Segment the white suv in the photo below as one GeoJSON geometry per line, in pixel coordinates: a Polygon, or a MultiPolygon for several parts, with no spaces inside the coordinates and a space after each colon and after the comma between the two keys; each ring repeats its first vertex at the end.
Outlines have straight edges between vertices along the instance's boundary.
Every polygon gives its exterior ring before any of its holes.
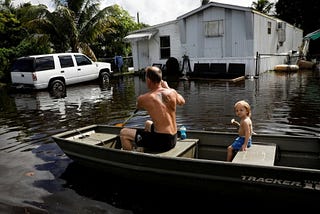
{"type": "Polygon", "coordinates": [[[79,53],[57,53],[55,54],[35,55],[18,58],[14,63],[11,70],[11,75],[12,87],[18,89],[28,88],[35,89],[49,89],[50,92],[65,92],[66,85],[74,84],[98,79],[102,81],[102,83],[109,83],[109,79],[112,72],[110,63],[100,62],[93,62],[90,58],[83,54],[79,53]]]}

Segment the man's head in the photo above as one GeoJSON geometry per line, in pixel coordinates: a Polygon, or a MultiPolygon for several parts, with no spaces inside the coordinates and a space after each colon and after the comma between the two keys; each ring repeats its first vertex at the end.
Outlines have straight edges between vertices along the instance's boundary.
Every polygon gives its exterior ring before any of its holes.
{"type": "Polygon", "coordinates": [[[160,83],[162,79],[162,73],[161,69],[155,66],[147,66],[145,70],[146,74],[146,78],[148,78],[151,82],[156,83],[160,83]]]}

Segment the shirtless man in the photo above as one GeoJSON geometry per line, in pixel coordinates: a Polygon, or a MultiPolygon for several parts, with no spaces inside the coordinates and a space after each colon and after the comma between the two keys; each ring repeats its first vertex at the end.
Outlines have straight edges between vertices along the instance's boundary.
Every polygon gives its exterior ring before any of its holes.
{"type": "Polygon", "coordinates": [[[128,128],[123,128],[120,132],[120,137],[123,150],[133,150],[135,146],[143,147],[155,151],[163,152],[169,150],[175,146],[177,138],[176,111],[176,105],[185,105],[185,99],[175,90],[169,87],[166,81],[162,81],[162,72],[158,67],[150,66],[145,69],[146,73],[146,82],[149,92],[139,96],[137,100],[137,109],[142,109],[146,110],[153,121],[146,121],[145,129],[144,130],[128,128]]]}

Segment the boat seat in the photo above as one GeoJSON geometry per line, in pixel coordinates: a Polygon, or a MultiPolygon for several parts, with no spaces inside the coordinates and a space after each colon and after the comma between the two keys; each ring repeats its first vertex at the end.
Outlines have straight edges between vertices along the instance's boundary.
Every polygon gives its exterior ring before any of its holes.
{"type": "Polygon", "coordinates": [[[118,135],[114,134],[103,133],[95,132],[93,129],[92,131],[84,132],[85,133],[80,133],[77,135],[72,136],[68,138],[65,139],[70,140],[76,141],[82,143],[94,145],[103,145],[116,140],[117,136],[118,135]]]}
{"type": "Polygon", "coordinates": [[[181,157],[194,158],[196,154],[197,144],[199,140],[200,139],[187,139],[189,138],[181,140],[182,139],[178,139],[176,145],[173,149],[162,153],[156,153],[161,156],[177,157],[181,157]]]}
{"type": "Polygon", "coordinates": [[[276,153],[276,144],[262,144],[254,143],[256,144],[252,144],[252,146],[245,151],[238,151],[232,161],[234,163],[247,164],[260,165],[269,166],[273,166],[274,164],[276,153]]]}

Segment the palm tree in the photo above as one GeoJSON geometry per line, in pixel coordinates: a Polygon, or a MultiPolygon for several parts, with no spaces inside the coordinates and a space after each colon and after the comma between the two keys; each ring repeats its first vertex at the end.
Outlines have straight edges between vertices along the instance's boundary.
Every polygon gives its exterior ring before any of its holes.
{"type": "Polygon", "coordinates": [[[0,10],[7,10],[11,12],[14,12],[15,9],[12,3],[12,0],[2,0],[0,3],[0,10]]]}
{"type": "Polygon", "coordinates": [[[210,1],[211,0],[201,0],[201,6],[208,4],[210,1]]]}
{"type": "Polygon", "coordinates": [[[111,6],[104,8],[101,10],[99,9],[100,3],[99,5],[100,0],[81,0],[77,1],[71,0],[55,0],[57,7],[55,14],[52,15],[56,18],[53,18],[61,21],[59,24],[62,29],[66,30],[65,34],[68,36],[68,40],[70,47],[73,52],[80,52],[84,53],[90,57],[94,60],[96,60],[96,56],[90,47],[90,44],[94,42],[98,37],[103,37],[106,32],[114,30],[110,27],[114,20],[114,19],[108,15],[112,13],[113,7],[111,6]]]}
{"type": "Polygon", "coordinates": [[[30,3],[26,3],[16,8],[16,14],[17,18],[21,21],[22,25],[28,32],[39,40],[43,37],[49,37],[51,45],[56,52],[64,52],[69,49],[68,34],[70,27],[68,24],[71,21],[67,21],[69,17],[64,14],[63,11],[55,11],[51,13],[45,5],[31,5],[30,3]]]}
{"type": "Polygon", "coordinates": [[[27,15],[26,16],[29,20],[26,25],[29,29],[33,29],[33,31],[39,35],[49,35],[53,47],[56,52],[63,52],[68,51],[77,52],[81,52],[89,56],[92,60],[97,61],[96,57],[90,46],[98,37],[103,37],[106,32],[114,31],[110,26],[114,21],[113,17],[108,15],[112,13],[113,8],[110,6],[99,11],[99,0],[81,0],[77,1],[71,0],[55,0],[56,8],[52,13],[43,5],[32,6],[27,15]]]}
{"type": "Polygon", "coordinates": [[[257,0],[257,2],[253,2],[252,5],[253,9],[254,9],[261,12],[265,14],[269,14],[271,9],[273,8],[274,4],[275,3],[272,3],[267,0],[257,0]]]}

